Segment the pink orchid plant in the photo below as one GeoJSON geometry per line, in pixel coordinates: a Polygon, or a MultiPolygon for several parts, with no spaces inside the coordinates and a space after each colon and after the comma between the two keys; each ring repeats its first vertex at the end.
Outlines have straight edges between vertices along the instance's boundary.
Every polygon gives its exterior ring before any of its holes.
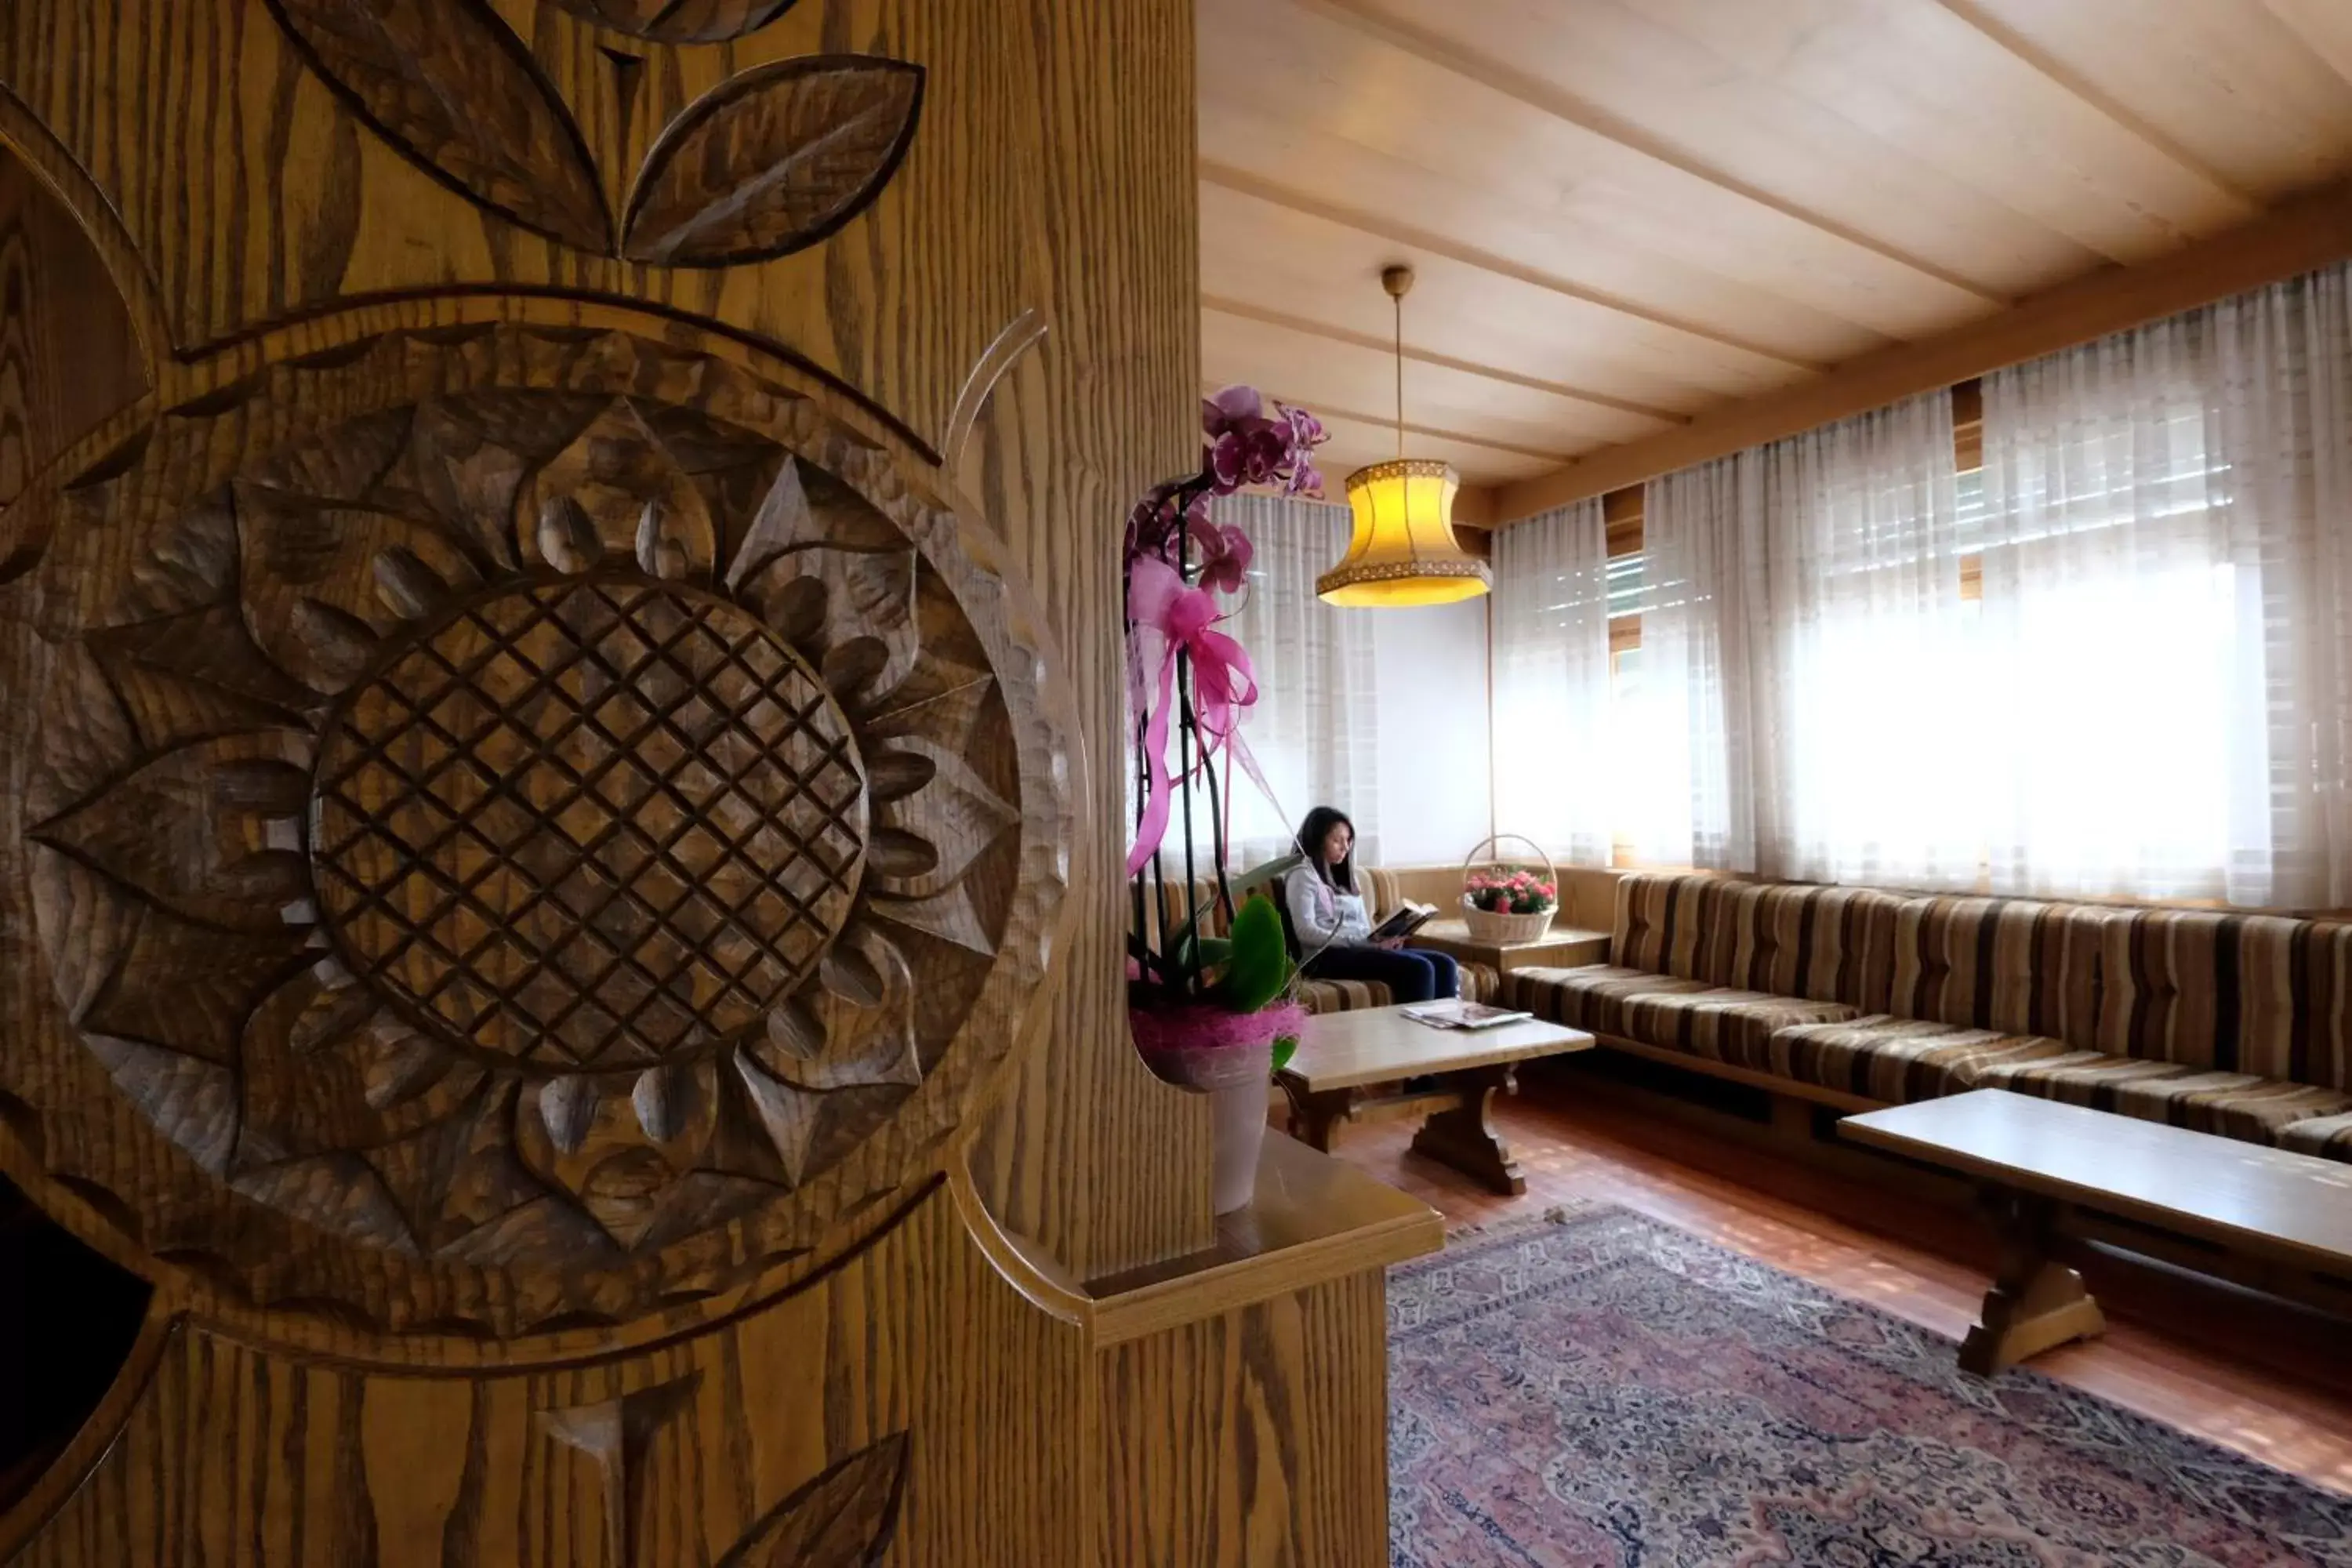
{"type": "Polygon", "coordinates": [[[1209,502],[1249,485],[1273,487],[1288,495],[1320,495],[1322,480],[1311,456],[1326,434],[1315,416],[1236,385],[1203,401],[1201,471],[1154,489],[1137,504],[1128,521],[1124,564],[1130,736],[1139,775],[1135,838],[1127,862],[1136,904],[1130,943],[1130,990],[1140,1041],[1185,1033],[1207,1044],[1260,1043],[1296,1032],[1296,1006],[1286,1002],[1292,978],[1276,912],[1260,897],[1237,911],[1233,900],[1289,862],[1229,880],[1224,868],[1224,801],[1220,795],[1220,760],[1265,786],[1239,730],[1258,692],[1248,652],[1221,627],[1233,612],[1225,601],[1245,593],[1254,545],[1241,527],[1212,520],[1209,502]],[[1160,871],[1160,853],[1175,820],[1186,824],[1182,897],[1187,906],[1156,942],[1147,939],[1147,881],[1160,871]],[[1219,906],[1233,927],[1230,940],[1205,937],[1194,862],[1196,847],[1213,858],[1219,906]],[[1196,784],[1207,792],[1212,843],[1197,847],[1192,842],[1190,799],[1196,784]],[[1200,1016],[1181,1023],[1170,1009],[1200,1016]]]}

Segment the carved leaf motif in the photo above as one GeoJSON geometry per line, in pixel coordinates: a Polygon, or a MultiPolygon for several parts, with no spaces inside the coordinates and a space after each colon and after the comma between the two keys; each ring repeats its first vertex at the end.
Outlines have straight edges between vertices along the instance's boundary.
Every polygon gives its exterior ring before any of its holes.
{"type": "MultiPolygon", "coordinates": [[[[236,742],[209,742],[167,752],[109,784],[101,793],[29,829],[29,837],[72,857],[191,921],[232,930],[270,931],[283,930],[280,910],[309,896],[308,870],[299,855],[263,847],[237,792],[255,787],[268,762],[241,755],[236,742]]],[[[302,775],[289,766],[285,773],[299,782],[302,775]]]]}
{"type": "Polygon", "coordinates": [[[904,1489],[908,1451],[907,1434],[898,1433],[848,1457],[796,1490],[759,1522],[722,1560],[719,1568],[866,1568],[880,1562],[890,1542],[904,1489]]]}
{"type": "Polygon", "coordinates": [[[582,249],[608,254],[612,247],[612,222],[586,145],[574,121],[519,39],[484,0],[270,0],[272,10],[320,74],[359,116],[425,173],[481,205],[532,230],[582,249]]]}
{"type": "Polygon", "coordinates": [[[656,265],[715,267],[772,258],[808,246],[835,230],[876,198],[895,171],[915,132],[924,85],[921,68],[883,58],[843,55],[793,58],[744,72],[722,84],[684,111],[652,151],[633,195],[624,229],[623,253],[630,259],[656,265]]]}
{"type": "Polygon", "coordinates": [[[767,25],[791,7],[795,0],[554,0],[561,8],[591,22],[637,37],[666,43],[709,43],[737,39],[767,25]]]}

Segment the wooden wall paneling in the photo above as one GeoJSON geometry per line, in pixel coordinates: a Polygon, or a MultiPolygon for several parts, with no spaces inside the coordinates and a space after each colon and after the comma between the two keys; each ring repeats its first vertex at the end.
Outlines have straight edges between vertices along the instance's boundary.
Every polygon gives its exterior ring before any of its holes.
{"type": "Polygon", "coordinates": [[[1388,1556],[1385,1450],[1353,1441],[1349,1435],[1387,1421],[1385,1289],[1376,1271],[1346,1279],[1105,1352],[1100,1371],[1109,1506],[1103,1518],[1102,1562],[1126,1568],[1290,1568],[1381,1563],[1388,1556]],[[1302,1428],[1289,1414],[1308,1407],[1326,1414],[1302,1428]]]}
{"type": "MultiPolygon", "coordinates": [[[[29,163],[0,143],[0,511],[68,445],[142,395],[148,383],[143,353],[130,314],[94,245],[29,163]]],[[[9,552],[0,534],[0,559],[9,552]]]]}
{"type": "Polygon", "coordinates": [[[953,1191],[940,1185],[898,1226],[780,1306],[618,1358],[482,1377],[421,1374],[279,1353],[190,1322],[174,1327],[114,1440],[80,1484],[32,1527],[17,1556],[0,1530],[0,1558],[28,1568],[178,1562],[235,1563],[242,1568],[968,1568],[980,1563],[1076,1563],[1096,1500],[1081,1450],[1094,1378],[1083,1323],[1046,1314],[1013,1289],[973,1241],[953,1191]]]}
{"type": "Polygon", "coordinates": [[[2252,224],[2137,267],[2105,269],[2037,295],[2005,312],[1933,339],[1876,352],[1787,393],[1709,411],[1674,431],[1593,454],[1554,473],[1508,486],[1499,500],[1502,519],[1516,521],[1568,501],[1624,487],[2066,348],[2341,260],[2352,253],[2352,189],[2339,184],[2290,203],[2252,224]]]}
{"type": "Polygon", "coordinates": [[[1020,259],[1034,295],[1057,301],[1037,351],[1015,363],[976,426],[973,459],[992,512],[1021,510],[1006,529],[1058,625],[1082,703],[1082,825],[1072,882],[1080,933],[1066,959],[1052,1025],[1027,1058],[975,1153],[975,1168],[995,1215],[1082,1278],[1204,1247],[1214,1231],[1204,1187],[1171,1176],[1202,1167],[1208,1150],[1205,1103],[1153,1078],[1131,1047],[1124,1014],[1123,699],[1118,550],[1127,510],[1149,485],[1196,468],[1199,344],[1192,185],[1192,36],[1184,5],[1095,6],[1024,0],[1000,89],[1017,101],[1051,84],[1045,113],[1024,117],[1010,158],[1040,216],[1024,232],[1020,259]]]}

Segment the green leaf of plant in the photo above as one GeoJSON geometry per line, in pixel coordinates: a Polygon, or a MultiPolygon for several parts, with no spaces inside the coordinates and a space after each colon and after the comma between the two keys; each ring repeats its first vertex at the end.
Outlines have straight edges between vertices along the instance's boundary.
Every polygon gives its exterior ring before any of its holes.
{"type": "Polygon", "coordinates": [[[1290,965],[1279,914],[1270,899],[1255,894],[1242,906],[1234,921],[1223,992],[1228,1005],[1235,1012],[1251,1013],[1260,1010],[1280,995],[1288,983],[1290,965]]]}
{"type": "Polygon", "coordinates": [[[1280,1037],[1273,1043],[1272,1055],[1272,1071],[1278,1075],[1293,1058],[1299,1043],[1296,1036],[1280,1037]]]}

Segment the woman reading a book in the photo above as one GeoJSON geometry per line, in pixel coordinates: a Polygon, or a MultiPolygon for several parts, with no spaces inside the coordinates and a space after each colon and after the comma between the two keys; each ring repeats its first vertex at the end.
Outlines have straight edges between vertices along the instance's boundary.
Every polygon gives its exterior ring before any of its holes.
{"type": "Polygon", "coordinates": [[[1353,823],[1341,811],[1319,805],[1307,815],[1296,840],[1307,861],[1288,873],[1285,885],[1285,905],[1306,974],[1318,979],[1373,981],[1386,984],[1395,1004],[1423,1003],[1459,994],[1458,969],[1450,954],[1405,948],[1402,937],[1376,941],[1366,900],[1359,891],[1352,865],[1353,823]]]}

